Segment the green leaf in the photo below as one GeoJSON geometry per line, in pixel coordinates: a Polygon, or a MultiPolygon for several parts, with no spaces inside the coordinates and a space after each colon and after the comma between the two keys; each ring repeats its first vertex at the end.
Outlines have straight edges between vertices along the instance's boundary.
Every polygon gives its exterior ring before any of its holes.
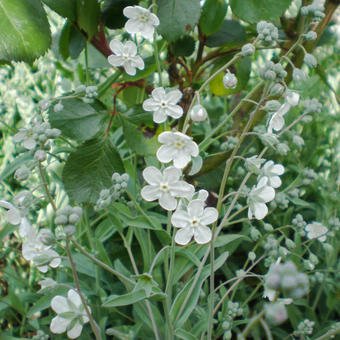
{"type": "Polygon", "coordinates": [[[185,36],[175,41],[172,46],[172,50],[175,56],[183,56],[187,57],[191,55],[194,51],[195,49],[195,40],[190,36],[185,36]]]}
{"type": "Polygon", "coordinates": [[[128,6],[138,5],[138,0],[106,0],[102,6],[101,19],[105,26],[109,28],[114,29],[122,28],[127,20],[127,19],[123,14],[123,9],[128,6]]]}
{"type": "Polygon", "coordinates": [[[232,20],[225,20],[217,32],[207,38],[206,45],[209,47],[216,47],[228,44],[229,45],[240,45],[246,41],[246,33],[244,28],[238,21],[232,20]]]}
{"type": "Polygon", "coordinates": [[[117,307],[129,305],[143,300],[147,297],[146,293],[144,289],[140,289],[140,290],[133,291],[129,293],[122,295],[112,295],[107,298],[103,303],[102,306],[105,307],[117,307]]]}
{"type": "Polygon", "coordinates": [[[44,3],[61,16],[66,17],[72,20],[75,20],[76,18],[77,5],[76,0],[42,0],[44,3]]]}
{"type": "Polygon", "coordinates": [[[146,138],[143,133],[138,127],[138,126],[134,124],[126,118],[120,115],[124,133],[124,137],[128,146],[133,150],[136,154],[145,156],[148,155],[154,155],[159,147],[159,142],[158,144],[156,135],[151,138],[146,138]]]}
{"type": "Polygon", "coordinates": [[[109,139],[105,138],[106,139],[94,139],[87,141],[70,154],[63,170],[62,179],[66,190],[69,195],[75,202],[80,203],[86,202],[95,203],[99,196],[99,192],[104,188],[110,187],[112,184],[111,177],[114,172],[122,173],[124,170],[123,164],[119,154],[109,139]]]}
{"type": "Polygon", "coordinates": [[[52,105],[49,110],[49,120],[52,126],[61,130],[63,135],[70,138],[80,141],[91,139],[102,130],[104,121],[108,116],[106,108],[101,102],[97,100],[92,103],[86,103],[77,98],[63,99],[61,104],[65,107],[61,111],[55,112],[52,105]]]}
{"type": "MultiPolygon", "coordinates": [[[[29,153],[24,153],[23,155],[19,156],[17,156],[14,160],[9,162],[3,170],[0,175],[0,182],[1,182],[11,175],[19,168],[23,165],[25,164],[26,165],[33,159],[32,155],[29,153]]],[[[1,161],[4,162],[4,160],[1,161]]]]}
{"type": "Polygon", "coordinates": [[[182,329],[177,329],[175,330],[175,334],[179,339],[188,340],[197,340],[197,337],[193,335],[193,334],[186,331],[182,329]]]}
{"type": "Polygon", "coordinates": [[[89,40],[97,33],[100,15],[100,8],[99,4],[97,0],[78,0],[77,13],[78,14],[77,21],[79,27],[87,33],[89,40]]]}
{"type": "Polygon", "coordinates": [[[247,236],[240,234],[229,234],[225,235],[222,235],[218,236],[214,243],[215,247],[216,248],[224,246],[236,240],[238,240],[242,238],[246,240],[244,241],[250,241],[250,240],[247,236]]]}
{"type": "MultiPolygon", "coordinates": [[[[223,84],[223,79],[224,73],[220,73],[215,77],[212,80],[209,85],[210,86],[210,90],[214,95],[219,96],[224,96],[234,94],[239,92],[245,88],[249,80],[250,73],[251,69],[251,57],[246,57],[239,60],[235,65],[235,71],[232,72],[237,76],[238,81],[237,85],[235,89],[226,89],[223,84]]],[[[225,63],[225,61],[222,62],[225,63]]],[[[223,153],[220,154],[223,155],[223,153]]]]}
{"type": "Polygon", "coordinates": [[[203,7],[201,16],[199,24],[202,33],[207,36],[217,32],[222,24],[227,12],[227,4],[225,0],[206,0],[206,1],[203,7]]]}
{"type": "Polygon", "coordinates": [[[40,0],[0,0],[0,60],[11,61],[23,61],[31,63],[38,57],[44,54],[50,46],[51,42],[51,35],[48,21],[44,10],[41,4],[40,0]]]}
{"type": "Polygon", "coordinates": [[[200,0],[157,0],[158,11],[157,14],[159,18],[160,22],[159,31],[166,40],[170,41],[174,41],[184,35],[190,30],[192,29],[195,24],[197,24],[200,16],[200,0]]]}
{"type": "Polygon", "coordinates": [[[292,0],[230,0],[230,5],[233,13],[239,18],[247,22],[251,23],[255,23],[261,20],[274,21],[279,19],[279,18],[289,6],[292,0]]]}
{"type": "MultiPolygon", "coordinates": [[[[179,318],[176,324],[177,327],[181,327],[186,321],[189,317],[196,306],[198,301],[202,286],[204,282],[210,275],[210,265],[206,265],[203,269],[191,294],[182,313],[179,318]]],[[[194,276],[184,287],[177,296],[172,306],[170,311],[171,317],[174,322],[189,292],[194,280],[194,276]]],[[[225,252],[216,259],[214,265],[214,271],[218,270],[225,262],[228,257],[229,253],[225,252]]]]}

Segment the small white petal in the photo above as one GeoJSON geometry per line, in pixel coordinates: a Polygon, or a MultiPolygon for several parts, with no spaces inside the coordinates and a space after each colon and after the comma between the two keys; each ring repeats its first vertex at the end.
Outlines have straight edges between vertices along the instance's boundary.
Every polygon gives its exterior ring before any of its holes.
{"type": "Polygon", "coordinates": [[[67,319],[57,316],[51,320],[50,328],[51,332],[56,334],[60,334],[65,332],[72,319],[67,319]]]}
{"type": "Polygon", "coordinates": [[[196,199],[189,202],[187,209],[189,214],[189,215],[193,217],[197,217],[197,218],[203,215],[204,209],[204,203],[202,200],[196,199]]]}
{"type": "Polygon", "coordinates": [[[68,298],[78,309],[82,304],[82,302],[80,296],[74,289],[70,289],[68,292],[68,298]]]}
{"type": "Polygon", "coordinates": [[[128,6],[124,8],[123,11],[124,16],[126,16],[128,18],[132,18],[134,19],[138,17],[139,13],[139,11],[137,7],[140,7],[138,6],[128,6]]]}
{"type": "Polygon", "coordinates": [[[210,207],[204,209],[203,215],[200,220],[200,223],[206,225],[208,225],[213,223],[217,220],[218,216],[218,212],[216,208],[210,207]]]}
{"type": "Polygon", "coordinates": [[[137,25],[135,20],[128,20],[125,24],[124,29],[125,27],[125,29],[128,33],[133,34],[137,33],[141,30],[139,30],[139,26],[137,25]]]}
{"type": "Polygon", "coordinates": [[[18,225],[21,221],[21,218],[20,211],[14,207],[10,208],[7,213],[7,218],[9,223],[14,225],[18,225]]]}
{"type": "Polygon", "coordinates": [[[143,70],[145,65],[143,60],[140,56],[136,56],[132,61],[133,62],[133,66],[141,70],[143,70]]]}
{"type": "Polygon", "coordinates": [[[209,227],[205,226],[200,226],[196,228],[194,228],[194,237],[195,241],[199,244],[205,244],[211,241],[212,235],[212,233],[209,227]]]}
{"type": "Polygon", "coordinates": [[[122,66],[124,62],[123,58],[120,56],[115,55],[111,55],[109,56],[108,57],[108,62],[113,66],[122,66]]]}
{"type": "Polygon", "coordinates": [[[275,166],[274,164],[273,171],[274,173],[278,175],[282,175],[284,172],[284,167],[280,164],[276,164],[275,166]]]}
{"type": "Polygon", "coordinates": [[[172,183],[170,187],[170,191],[173,196],[187,198],[191,198],[194,193],[195,189],[193,185],[189,184],[184,181],[177,181],[179,182],[172,183]]]}
{"type": "Polygon", "coordinates": [[[173,214],[171,218],[171,222],[173,225],[174,226],[178,228],[186,228],[189,223],[191,218],[185,210],[176,210],[173,214]]]}
{"type": "Polygon", "coordinates": [[[185,245],[189,243],[193,235],[193,231],[192,228],[188,227],[188,228],[179,229],[176,233],[175,238],[175,242],[180,245],[185,245]]]}
{"type": "Polygon", "coordinates": [[[166,131],[159,134],[158,139],[159,142],[163,144],[169,144],[173,143],[174,139],[174,133],[169,131],[166,131]]]}
{"type": "Polygon", "coordinates": [[[14,206],[10,203],[6,201],[2,200],[0,200],[0,207],[2,207],[8,210],[14,208],[14,206]]]}
{"type": "Polygon", "coordinates": [[[51,301],[51,308],[58,314],[59,314],[71,311],[70,310],[67,300],[65,297],[57,295],[58,296],[53,297],[53,298],[51,301]]]}
{"type": "Polygon", "coordinates": [[[158,110],[153,113],[153,121],[158,124],[165,122],[167,117],[166,113],[162,110],[158,110]]]}
{"type": "Polygon", "coordinates": [[[131,41],[127,41],[124,45],[123,52],[124,54],[128,54],[130,56],[135,56],[137,53],[137,47],[135,43],[131,41]]]}
{"type": "Polygon", "coordinates": [[[258,196],[266,202],[268,202],[272,201],[275,197],[275,191],[272,187],[268,186],[265,186],[258,195],[258,196]]]}
{"type": "Polygon", "coordinates": [[[180,118],[183,114],[183,110],[181,106],[177,105],[168,105],[167,112],[168,115],[175,119],[176,119],[180,118]]]}
{"type": "Polygon", "coordinates": [[[153,201],[159,198],[161,194],[160,189],[158,186],[146,185],[148,186],[143,187],[141,191],[141,195],[143,199],[150,202],[151,201],[153,201]]]}
{"type": "Polygon", "coordinates": [[[128,75],[133,76],[136,74],[136,68],[132,65],[130,61],[126,61],[128,62],[124,62],[123,66],[125,70],[125,71],[128,75]]]}
{"type": "Polygon", "coordinates": [[[145,168],[143,172],[143,176],[147,183],[153,185],[158,185],[162,182],[163,178],[162,173],[157,168],[153,166],[148,166],[150,167],[145,168]]]}
{"type": "Polygon", "coordinates": [[[79,337],[82,331],[83,326],[78,322],[77,321],[73,328],[67,331],[67,335],[70,339],[74,339],[79,337]]]}
{"type": "Polygon", "coordinates": [[[181,169],[185,168],[187,164],[191,161],[191,156],[183,152],[179,152],[181,153],[178,153],[177,157],[173,157],[174,162],[174,166],[179,169],[181,169]]]}
{"type": "Polygon", "coordinates": [[[171,211],[175,210],[177,206],[177,200],[173,197],[167,192],[163,192],[160,197],[159,199],[159,203],[162,208],[166,210],[171,211]]]}
{"type": "Polygon", "coordinates": [[[123,43],[116,39],[112,39],[109,45],[110,49],[114,52],[114,54],[118,55],[122,55],[124,45],[123,44],[123,43]]]}
{"type": "Polygon", "coordinates": [[[182,174],[181,170],[178,169],[172,166],[168,167],[163,171],[163,173],[165,178],[170,182],[178,181],[180,177],[182,174]]]}
{"type": "Polygon", "coordinates": [[[168,145],[162,145],[157,151],[156,155],[158,159],[161,163],[167,163],[171,161],[173,157],[172,156],[172,147],[168,145]]]}
{"type": "Polygon", "coordinates": [[[182,92],[179,90],[173,90],[169,92],[168,92],[167,96],[166,94],[167,102],[170,104],[177,104],[178,102],[182,97],[182,92]]]}
{"type": "Polygon", "coordinates": [[[25,237],[29,236],[32,232],[32,228],[33,228],[30,223],[26,218],[22,218],[19,227],[19,234],[21,237],[25,237]]]}
{"type": "Polygon", "coordinates": [[[166,95],[165,91],[163,87],[158,87],[153,90],[151,94],[154,99],[160,102],[166,97],[166,95]]]}
{"type": "Polygon", "coordinates": [[[268,208],[267,208],[266,204],[262,203],[256,203],[254,206],[255,211],[254,212],[255,218],[259,220],[261,220],[266,216],[268,212],[268,208]]]}
{"type": "Polygon", "coordinates": [[[155,111],[159,110],[160,106],[159,103],[152,98],[148,98],[150,99],[146,99],[143,103],[143,109],[146,111],[155,111]]]}
{"type": "Polygon", "coordinates": [[[23,142],[23,145],[26,149],[31,150],[35,148],[36,144],[36,142],[34,138],[27,138],[29,139],[25,139],[23,142]]]}
{"type": "Polygon", "coordinates": [[[15,142],[20,142],[25,139],[26,139],[27,134],[25,130],[21,130],[23,131],[20,131],[13,136],[14,143],[15,142]]]}
{"type": "Polygon", "coordinates": [[[280,178],[281,177],[276,176],[272,176],[274,177],[271,177],[269,183],[271,187],[275,188],[279,188],[281,186],[282,182],[280,178]]]}

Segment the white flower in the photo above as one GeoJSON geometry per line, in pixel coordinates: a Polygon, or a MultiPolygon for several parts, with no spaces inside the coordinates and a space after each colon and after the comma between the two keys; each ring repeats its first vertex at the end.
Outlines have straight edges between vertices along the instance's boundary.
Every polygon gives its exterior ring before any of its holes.
{"type": "Polygon", "coordinates": [[[18,133],[15,134],[13,138],[14,142],[19,142],[23,141],[23,145],[25,149],[31,150],[35,148],[37,143],[36,142],[35,137],[35,133],[33,130],[33,128],[21,128],[18,133]]]}
{"type": "Polygon", "coordinates": [[[153,98],[146,99],[143,103],[143,109],[147,111],[153,111],[153,118],[154,122],[158,123],[162,123],[166,120],[167,116],[171,116],[172,118],[176,119],[180,118],[183,114],[183,110],[181,106],[176,105],[179,101],[181,99],[182,95],[181,91],[177,90],[173,90],[166,93],[163,87],[159,87],[154,89],[151,94],[153,98]]]}
{"type": "Polygon", "coordinates": [[[57,252],[56,252],[49,246],[43,244],[40,237],[40,233],[36,234],[33,230],[30,234],[27,241],[23,243],[22,248],[22,254],[24,258],[28,261],[32,261],[37,266],[38,270],[44,273],[48,272],[48,266],[53,268],[57,268],[61,263],[61,259],[57,252]]]}
{"type": "Polygon", "coordinates": [[[71,289],[68,292],[67,298],[58,295],[54,297],[51,301],[51,307],[58,315],[52,319],[50,326],[50,330],[55,334],[59,334],[63,333],[67,330],[67,335],[70,339],[74,339],[79,337],[82,331],[83,325],[89,321],[89,319],[84,306],[78,293],[75,290],[71,289]]]}
{"type": "Polygon", "coordinates": [[[260,171],[260,177],[266,177],[268,180],[268,185],[274,188],[276,188],[280,187],[282,183],[280,177],[278,177],[284,173],[284,167],[280,164],[276,164],[275,165],[273,161],[267,161],[263,166],[260,171]]]}
{"type": "Polygon", "coordinates": [[[143,176],[147,183],[149,184],[142,188],[141,193],[142,197],[147,201],[153,201],[158,199],[160,206],[166,210],[171,211],[176,209],[177,205],[176,197],[190,197],[194,192],[194,186],[185,182],[186,181],[179,180],[182,174],[181,170],[178,169],[172,166],[165,169],[162,174],[155,166],[151,166],[146,168],[143,172],[143,176]]]}
{"type": "Polygon", "coordinates": [[[208,116],[207,111],[202,105],[198,104],[191,109],[190,114],[190,118],[195,122],[200,122],[206,120],[208,116]]]}
{"type": "Polygon", "coordinates": [[[123,66],[127,74],[133,76],[136,74],[136,68],[140,69],[140,70],[144,69],[144,62],[142,58],[137,54],[137,47],[135,43],[131,41],[126,41],[128,42],[123,43],[116,39],[113,39],[109,45],[114,54],[108,56],[108,61],[111,65],[116,66],[123,66]]]}
{"type": "Polygon", "coordinates": [[[22,237],[27,237],[30,231],[31,226],[24,214],[26,212],[23,210],[19,209],[10,203],[6,201],[2,200],[0,200],[0,206],[6,209],[7,209],[7,219],[10,224],[15,225],[19,225],[19,235],[22,237]]]}
{"type": "Polygon", "coordinates": [[[129,20],[126,22],[125,27],[126,31],[131,34],[140,33],[144,38],[149,39],[153,38],[154,31],[154,27],[159,25],[159,21],[158,17],[154,14],[149,11],[151,10],[138,6],[129,6],[124,8],[123,13],[129,20]]]}
{"type": "Polygon", "coordinates": [[[249,206],[248,213],[248,218],[252,220],[253,214],[256,219],[260,220],[264,218],[268,213],[268,209],[265,203],[269,202],[273,200],[275,196],[275,191],[272,187],[267,185],[268,181],[268,177],[262,177],[259,181],[257,185],[252,188],[248,195],[247,202],[249,206]]]}
{"type": "Polygon", "coordinates": [[[163,163],[167,163],[173,160],[174,162],[174,166],[179,169],[183,169],[190,161],[192,157],[196,157],[199,153],[199,149],[196,143],[192,139],[192,138],[180,132],[175,132],[165,131],[158,136],[158,141],[163,144],[158,150],[156,155],[159,161],[163,163]]]}
{"type": "Polygon", "coordinates": [[[318,222],[314,222],[310,224],[308,224],[305,228],[305,229],[307,232],[307,237],[310,239],[317,239],[321,242],[324,242],[326,239],[326,235],[328,231],[328,228],[318,222]]]}
{"type": "Polygon", "coordinates": [[[268,128],[268,132],[272,134],[272,130],[278,131],[282,129],[285,123],[285,121],[283,117],[290,109],[293,105],[293,107],[297,105],[300,97],[298,93],[290,90],[287,90],[285,96],[285,103],[281,105],[281,106],[278,111],[273,114],[269,122],[268,128]]]}
{"type": "Polygon", "coordinates": [[[204,209],[204,201],[197,199],[191,201],[188,205],[186,210],[177,209],[174,213],[171,218],[171,223],[176,227],[181,229],[176,232],[175,238],[175,242],[181,245],[185,245],[189,243],[192,237],[194,237],[194,240],[199,244],[203,244],[207,243],[211,240],[212,234],[211,230],[206,226],[216,221],[218,217],[218,213],[217,209],[210,207],[204,209]]]}
{"type": "Polygon", "coordinates": [[[59,284],[56,281],[50,278],[46,278],[46,279],[41,280],[37,283],[41,286],[41,289],[37,292],[39,292],[47,288],[50,288],[55,287],[59,284]]]}

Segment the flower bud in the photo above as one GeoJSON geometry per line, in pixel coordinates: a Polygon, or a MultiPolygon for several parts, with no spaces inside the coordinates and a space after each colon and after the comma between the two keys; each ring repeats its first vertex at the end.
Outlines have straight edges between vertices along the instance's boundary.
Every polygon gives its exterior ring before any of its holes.
{"type": "Polygon", "coordinates": [[[57,215],[54,221],[56,225],[63,225],[67,223],[68,223],[68,219],[67,216],[63,215],[59,215],[58,217],[57,215]]]}
{"type": "Polygon", "coordinates": [[[126,182],[129,180],[129,175],[127,173],[123,173],[121,176],[122,180],[126,182]]]}
{"type": "Polygon", "coordinates": [[[284,87],[284,86],[278,83],[277,83],[273,85],[270,90],[270,94],[271,96],[280,97],[283,93],[285,88],[284,87]]]}
{"type": "Polygon", "coordinates": [[[26,166],[23,166],[21,167],[15,171],[14,176],[14,178],[18,181],[26,180],[29,177],[30,171],[26,166]]]}
{"type": "Polygon", "coordinates": [[[247,170],[255,174],[259,174],[259,170],[261,166],[265,161],[265,159],[259,158],[257,156],[253,156],[249,158],[246,158],[245,161],[245,166],[247,170]]]}
{"type": "Polygon", "coordinates": [[[291,275],[287,275],[282,278],[281,285],[284,291],[285,290],[291,290],[295,288],[297,284],[297,282],[295,276],[291,275]]]}
{"type": "Polygon", "coordinates": [[[35,159],[40,162],[41,162],[46,160],[47,156],[46,152],[43,150],[37,150],[34,155],[34,159],[35,159]]]}
{"type": "Polygon", "coordinates": [[[256,255],[254,251],[253,253],[252,251],[248,253],[248,257],[250,261],[254,261],[256,259],[256,255]]]}
{"type": "Polygon", "coordinates": [[[71,215],[72,213],[72,212],[80,217],[81,217],[83,212],[81,207],[77,206],[73,207],[72,210],[71,215]]]}
{"type": "Polygon", "coordinates": [[[50,101],[48,99],[44,99],[40,101],[39,104],[39,108],[43,111],[44,111],[48,109],[50,105],[50,101]]]}
{"type": "Polygon", "coordinates": [[[286,321],[288,317],[285,305],[279,302],[275,302],[277,303],[267,304],[265,306],[265,316],[268,322],[273,325],[279,325],[286,321]]]}
{"type": "Polygon", "coordinates": [[[237,80],[236,76],[232,73],[229,72],[229,69],[225,75],[224,75],[223,79],[223,83],[226,89],[232,89],[236,88],[237,84],[237,80]]]}
{"type": "Polygon", "coordinates": [[[259,137],[264,145],[269,147],[273,147],[275,145],[279,142],[277,138],[274,134],[270,133],[263,133],[265,134],[260,134],[259,137]]]}
{"type": "Polygon", "coordinates": [[[271,112],[275,112],[279,110],[281,106],[281,103],[279,101],[275,100],[271,100],[267,102],[266,103],[264,107],[264,110],[267,111],[271,112]]]}
{"type": "Polygon", "coordinates": [[[55,237],[53,233],[48,229],[41,229],[39,232],[37,237],[44,245],[49,246],[54,244],[55,242],[55,237]]]}
{"type": "Polygon", "coordinates": [[[69,225],[65,227],[64,230],[64,231],[66,235],[67,236],[69,237],[74,235],[76,230],[74,226],[73,225],[69,225]]]}
{"type": "Polygon", "coordinates": [[[59,112],[63,110],[64,108],[64,107],[61,101],[60,101],[56,104],[55,104],[53,108],[55,112],[59,112]]]}
{"type": "Polygon", "coordinates": [[[52,139],[59,137],[61,133],[61,130],[54,128],[52,129],[47,129],[46,128],[45,133],[48,137],[49,138],[54,138],[52,139]]]}
{"type": "Polygon", "coordinates": [[[307,79],[307,76],[303,70],[296,68],[294,68],[293,73],[293,80],[297,82],[303,81],[307,79]]]}
{"type": "Polygon", "coordinates": [[[190,118],[195,122],[200,122],[206,120],[208,116],[206,109],[202,106],[202,105],[198,104],[194,106],[190,112],[190,118]]]}
{"type": "Polygon", "coordinates": [[[76,224],[79,220],[80,217],[76,214],[74,213],[70,215],[68,219],[69,223],[73,225],[74,224],[76,224]]]}
{"type": "Polygon", "coordinates": [[[306,40],[312,41],[317,39],[317,33],[313,31],[310,31],[306,33],[305,36],[306,40]]]}
{"type": "Polygon", "coordinates": [[[317,61],[316,59],[312,54],[306,53],[304,57],[304,61],[307,65],[308,66],[314,68],[317,66],[317,61]]]}
{"type": "Polygon", "coordinates": [[[264,74],[264,78],[265,80],[274,81],[276,78],[276,73],[272,70],[267,70],[264,74]]]}
{"type": "Polygon", "coordinates": [[[255,52],[255,46],[249,43],[247,44],[246,44],[242,47],[241,52],[242,56],[252,56],[255,52]]]}
{"type": "Polygon", "coordinates": [[[283,143],[280,143],[276,145],[276,149],[279,154],[282,155],[286,155],[290,150],[289,146],[287,144],[283,143]]]}

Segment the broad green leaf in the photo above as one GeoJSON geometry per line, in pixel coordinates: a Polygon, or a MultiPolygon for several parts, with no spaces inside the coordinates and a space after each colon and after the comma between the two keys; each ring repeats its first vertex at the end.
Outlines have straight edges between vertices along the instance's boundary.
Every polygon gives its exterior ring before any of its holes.
{"type": "Polygon", "coordinates": [[[42,0],[44,3],[61,16],[66,17],[72,20],[75,20],[76,18],[77,4],[76,0],[42,0]]]}
{"type": "Polygon", "coordinates": [[[201,31],[204,35],[210,35],[218,31],[223,22],[226,15],[227,9],[227,4],[225,0],[206,0],[206,1],[203,7],[199,23],[201,31]]]}
{"type": "Polygon", "coordinates": [[[234,94],[239,92],[246,87],[248,82],[251,69],[251,60],[248,56],[240,60],[234,64],[235,68],[235,74],[238,80],[237,85],[235,89],[227,89],[224,87],[223,80],[224,73],[220,73],[214,78],[212,80],[209,85],[210,86],[210,90],[214,95],[219,96],[224,96],[234,94]]]}
{"type": "Polygon", "coordinates": [[[85,31],[90,39],[97,33],[98,29],[100,14],[100,8],[99,4],[97,0],[78,0],[77,7],[77,22],[80,28],[85,31]]]}
{"type": "MultiPolygon", "coordinates": [[[[210,275],[210,265],[206,265],[203,269],[191,294],[182,313],[181,314],[176,324],[176,326],[180,328],[186,321],[196,306],[198,301],[202,286],[204,282],[210,275]]],[[[184,287],[176,297],[170,311],[171,317],[174,322],[189,292],[194,280],[194,276],[184,287]]],[[[228,257],[228,252],[225,252],[216,259],[214,265],[214,270],[217,270],[224,264],[228,257]]]]}
{"type": "Polygon", "coordinates": [[[255,23],[261,20],[274,21],[279,19],[279,18],[289,6],[292,0],[230,0],[230,5],[233,13],[239,18],[247,22],[251,23],[255,23]]]}
{"type": "Polygon", "coordinates": [[[123,128],[124,134],[125,139],[128,145],[136,154],[145,156],[148,155],[154,155],[159,147],[159,143],[157,141],[157,137],[155,136],[151,138],[146,138],[143,133],[138,127],[138,126],[134,124],[126,118],[122,116],[120,116],[123,128]]]}
{"type": "Polygon", "coordinates": [[[31,63],[38,57],[44,54],[50,46],[51,42],[51,35],[48,21],[40,0],[0,0],[0,60],[11,61],[23,61],[31,63]]]}
{"type": "Polygon", "coordinates": [[[84,102],[80,99],[76,98],[61,100],[64,107],[61,111],[55,112],[52,105],[49,110],[49,120],[52,126],[61,130],[63,135],[70,138],[80,141],[91,139],[103,128],[103,124],[108,115],[105,106],[97,100],[93,103],[89,104],[84,102]]]}
{"type": "Polygon", "coordinates": [[[225,20],[217,32],[208,37],[206,44],[209,47],[215,47],[222,46],[227,44],[231,46],[236,45],[240,45],[246,41],[246,33],[244,28],[238,21],[232,20],[225,20]]]}
{"type": "Polygon", "coordinates": [[[62,179],[66,190],[69,195],[75,202],[80,203],[86,202],[95,203],[99,196],[99,192],[104,188],[110,187],[112,184],[111,178],[113,173],[116,172],[122,173],[124,169],[120,156],[110,140],[108,138],[104,139],[94,139],[87,141],[70,154],[63,170],[62,179]]]}
{"type": "Polygon", "coordinates": [[[226,235],[221,235],[217,237],[214,244],[216,248],[224,246],[236,240],[238,240],[242,238],[246,240],[244,241],[250,241],[250,240],[247,236],[240,234],[228,234],[226,235]]]}
{"type": "Polygon", "coordinates": [[[191,55],[194,52],[195,48],[195,40],[190,36],[185,36],[175,41],[171,47],[173,52],[175,56],[183,56],[187,57],[191,55]]]}
{"type": "Polygon", "coordinates": [[[102,7],[101,15],[101,19],[104,25],[112,29],[122,28],[127,20],[127,19],[123,14],[123,9],[128,6],[138,5],[138,0],[106,0],[102,7]]]}
{"type": "Polygon", "coordinates": [[[166,40],[170,41],[174,41],[187,33],[187,31],[191,30],[196,23],[197,25],[200,15],[200,0],[157,0],[157,4],[158,8],[157,14],[160,20],[159,31],[166,40]]]}

